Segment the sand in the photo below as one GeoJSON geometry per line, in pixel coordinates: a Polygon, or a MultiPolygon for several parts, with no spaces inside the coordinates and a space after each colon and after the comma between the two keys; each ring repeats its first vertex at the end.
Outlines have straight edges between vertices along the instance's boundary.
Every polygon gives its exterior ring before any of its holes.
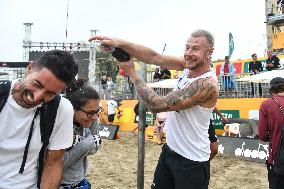
{"type": "MultiPolygon", "coordinates": [[[[92,189],[133,189],[137,188],[137,158],[138,160],[137,136],[135,136],[129,132],[119,132],[122,138],[114,140],[109,140],[103,139],[101,147],[97,153],[89,157],[89,172],[88,177],[92,184],[92,189]]],[[[264,163],[259,163],[247,161],[243,159],[219,155],[217,155],[211,162],[211,176],[209,188],[212,189],[264,189],[268,188],[267,173],[266,168],[264,163]]],[[[144,171],[145,175],[144,180],[144,188],[149,189],[153,178],[153,175],[162,146],[146,140],[145,147],[145,167],[144,171]]]]}

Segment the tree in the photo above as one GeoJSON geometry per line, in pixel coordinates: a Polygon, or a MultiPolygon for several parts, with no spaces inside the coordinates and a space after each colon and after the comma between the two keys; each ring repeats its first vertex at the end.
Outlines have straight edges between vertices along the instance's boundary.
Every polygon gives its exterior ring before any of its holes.
{"type": "Polygon", "coordinates": [[[113,81],[116,81],[117,76],[118,72],[118,67],[115,63],[115,61],[113,57],[112,58],[111,53],[98,51],[96,53],[96,77],[98,81],[100,80],[101,76],[106,75],[112,77],[113,81]]]}

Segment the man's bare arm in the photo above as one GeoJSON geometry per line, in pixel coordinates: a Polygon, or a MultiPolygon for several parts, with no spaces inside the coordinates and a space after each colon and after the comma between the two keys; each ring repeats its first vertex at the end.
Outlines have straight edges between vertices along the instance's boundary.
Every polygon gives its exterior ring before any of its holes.
{"type": "Polygon", "coordinates": [[[90,41],[93,40],[100,40],[104,45],[108,45],[114,47],[118,47],[124,50],[128,53],[130,54],[130,56],[142,61],[143,62],[147,64],[152,64],[165,67],[169,69],[182,70],[184,69],[184,60],[182,57],[178,57],[160,54],[150,48],[134,43],[120,39],[104,36],[95,36],[88,40],[90,41]]]}
{"type": "Polygon", "coordinates": [[[40,188],[43,189],[50,189],[59,188],[61,183],[63,172],[63,167],[62,160],[65,150],[47,150],[46,157],[45,161],[42,175],[41,179],[41,183],[40,188]]]}
{"type": "Polygon", "coordinates": [[[172,92],[165,96],[159,96],[154,90],[149,87],[138,77],[134,82],[136,88],[138,93],[146,105],[151,111],[155,113],[165,111],[173,111],[182,110],[193,106],[198,104],[209,108],[214,107],[217,100],[218,92],[219,94],[218,88],[218,84],[213,79],[205,78],[199,79],[195,81],[183,89],[178,90],[172,92]]]}

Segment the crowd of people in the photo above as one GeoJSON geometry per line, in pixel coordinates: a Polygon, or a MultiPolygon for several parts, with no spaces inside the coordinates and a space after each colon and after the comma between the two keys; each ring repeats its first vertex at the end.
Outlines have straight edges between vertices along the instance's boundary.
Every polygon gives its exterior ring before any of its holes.
{"type": "MultiPolygon", "coordinates": [[[[237,88],[236,77],[237,79],[236,68],[233,63],[230,62],[230,58],[229,56],[225,56],[225,60],[220,69],[220,74],[221,88],[224,92],[224,96],[227,98],[229,97],[233,97],[233,93],[237,88]]],[[[264,71],[270,71],[275,70],[281,68],[280,61],[280,60],[275,53],[274,55],[272,50],[268,50],[267,53],[267,59],[263,63],[257,59],[257,54],[255,53],[254,52],[251,56],[252,60],[248,65],[248,71],[250,75],[255,75],[260,73],[264,71]]],[[[251,83],[251,96],[254,97],[258,96],[262,96],[262,87],[260,83],[256,84],[255,83],[251,83]],[[256,88],[255,85],[259,85],[256,88]],[[254,91],[257,90],[259,91],[254,91]]]]}
{"type": "MultiPolygon", "coordinates": [[[[38,60],[29,64],[24,78],[11,81],[0,82],[0,158],[0,188],[52,188],[73,189],[78,188],[87,189],[92,187],[86,177],[88,169],[87,158],[99,149],[101,141],[97,128],[99,115],[102,110],[99,93],[82,79],[74,79],[78,72],[78,67],[71,54],[66,51],[53,50],[47,52],[38,60]]],[[[214,37],[210,32],[200,29],[191,33],[186,42],[183,58],[160,54],[147,47],[120,39],[102,36],[94,36],[90,40],[100,40],[103,45],[120,48],[128,53],[131,57],[129,61],[121,62],[116,61],[117,65],[126,72],[143,102],[151,112],[158,113],[157,122],[158,143],[162,144],[162,131],[165,126],[167,133],[166,142],[163,146],[153,177],[152,189],[207,189],[210,177],[210,161],[218,152],[217,140],[211,120],[211,115],[214,110],[223,120],[227,121],[218,110],[216,106],[220,88],[215,72],[210,69],[212,55],[214,51],[214,37]],[[164,96],[160,96],[141,79],[137,73],[133,59],[138,59],[147,64],[152,64],[162,68],[155,70],[156,80],[172,78],[169,69],[182,71],[173,91],[164,96]]],[[[284,188],[284,182],[283,175],[274,166],[280,156],[278,151],[282,137],[282,125],[284,125],[284,79],[278,77],[271,81],[270,86],[271,98],[263,102],[260,108],[259,128],[258,135],[260,140],[270,142],[270,152],[267,164],[269,188],[284,188]]],[[[230,96],[230,91],[234,86],[234,78],[235,70],[234,66],[230,61],[227,55],[221,69],[221,74],[231,76],[224,78],[222,86],[230,96]]],[[[106,102],[108,110],[108,122],[113,123],[116,110],[120,111],[115,100],[110,100],[106,102]]],[[[269,56],[266,62],[266,70],[270,71],[279,67],[279,58],[268,51],[269,56]]],[[[264,70],[258,60],[254,53],[249,67],[251,74],[256,74],[264,70]]],[[[107,85],[112,82],[104,76],[101,82],[107,85]]]]}

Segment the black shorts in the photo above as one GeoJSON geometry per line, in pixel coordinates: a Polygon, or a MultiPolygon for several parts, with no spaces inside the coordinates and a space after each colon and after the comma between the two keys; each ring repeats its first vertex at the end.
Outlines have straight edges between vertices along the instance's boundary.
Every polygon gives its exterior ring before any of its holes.
{"type": "Polygon", "coordinates": [[[114,120],[114,118],[115,114],[111,114],[109,115],[108,116],[108,122],[113,122],[114,120]]]}
{"type": "Polygon", "coordinates": [[[173,150],[169,148],[167,144],[165,144],[162,149],[158,163],[154,175],[154,179],[150,189],[208,189],[209,182],[210,176],[210,165],[209,161],[201,162],[194,161],[187,159],[173,151],[173,150]]]}

